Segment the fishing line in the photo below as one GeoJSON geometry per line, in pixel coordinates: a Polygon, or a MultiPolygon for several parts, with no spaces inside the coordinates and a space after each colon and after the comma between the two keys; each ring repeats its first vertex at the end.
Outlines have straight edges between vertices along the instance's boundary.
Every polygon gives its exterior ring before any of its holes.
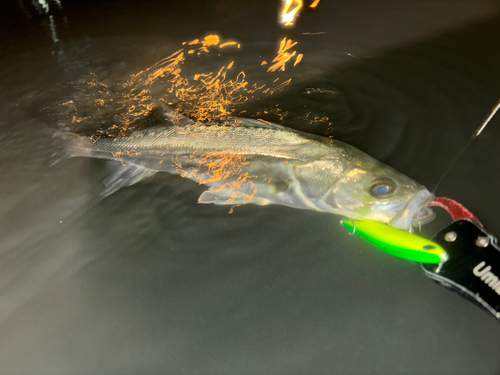
{"type": "Polygon", "coordinates": [[[433,190],[432,193],[434,193],[455,164],[460,158],[472,143],[484,130],[491,120],[493,118],[500,108],[500,99],[493,108],[488,115],[483,121],[479,127],[473,134],[459,154],[454,158],[449,166],[442,176],[433,190]]]}

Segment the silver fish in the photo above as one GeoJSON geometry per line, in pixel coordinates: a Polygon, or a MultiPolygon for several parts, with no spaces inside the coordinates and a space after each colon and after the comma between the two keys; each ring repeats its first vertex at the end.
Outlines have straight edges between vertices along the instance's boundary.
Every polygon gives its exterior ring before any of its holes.
{"type": "Polygon", "coordinates": [[[134,184],[159,172],[175,173],[209,187],[200,196],[198,202],[225,205],[239,205],[249,203],[260,205],[275,204],[336,214],[352,219],[374,220],[402,229],[410,229],[412,225],[424,224],[434,218],[432,211],[426,207],[434,199],[434,195],[413,180],[385,165],[350,145],[324,137],[309,134],[279,125],[252,119],[238,119],[232,122],[218,123],[198,123],[185,118],[179,121],[150,129],[139,130],[126,137],[93,139],[71,133],[60,133],[57,138],[60,152],[53,155],[56,160],[72,157],[87,157],[114,160],[116,165],[112,174],[105,182],[106,188],[102,195],[108,195],[125,186],[134,184]]]}

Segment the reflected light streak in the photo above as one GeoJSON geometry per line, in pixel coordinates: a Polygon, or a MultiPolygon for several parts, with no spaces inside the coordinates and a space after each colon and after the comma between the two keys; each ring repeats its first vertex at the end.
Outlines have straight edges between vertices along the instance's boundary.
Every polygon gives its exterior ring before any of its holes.
{"type": "Polygon", "coordinates": [[[285,26],[291,26],[294,24],[294,20],[299,10],[302,8],[303,4],[302,0],[284,0],[284,4],[283,9],[281,16],[281,23],[285,26]]]}
{"type": "Polygon", "coordinates": [[[45,12],[45,13],[49,13],[49,4],[44,0],[38,0],[39,5],[40,5],[45,12]]]}
{"type": "MultiPolygon", "coordinates": [[[[280,19],[279,23],[286,27],[293,26],[296,19],[300,11],[303,7],[303,0],[282,0],[282,10],[280,15],[280,19]]],[[[320,0],[314,0],[308,7],[314,9],[319,5],[320,0]]]]}
{"type": "MultiPolygon", "coordinates": [[[[90,127],[101,126],[101,130],[96,131],[95,138],[128,136],[132,132],[148,125],[159,113],[173,123],[180,123],[185,116],[199,122],[229,121],[228,126],[239,126],[237,116],[242,114],[238,107],[249,100],[257,100],[264,96],[269,96],[280,92],[290,85],[292,79],[275,80],[269,85],[248,82],[245,72],[237,70],[237,61],[229,61],[217,70],[190,75],[184,73],[184,64],[189,60],[208,53],[223,53],[219,48],[231,49],[240,47],[239,43],[232,41],[223,41],[218,35],[209,35],[204,38],[183,42],[183,47],[149,67],[129,76],[126,81],[118,85],[113,82],[101,82],[96,75],[92,74],[84,89],[80,91],[80,98],[60,104],[66,108],[60,113],[61,122],[70,122],[79,127],[90,127]]],[[[272,63],[272,71],[284,71],[286,63],[297,65],[303,56],[291,50],[298,43],[284,37],[280,44],[278,54],[272,63]]]]}
{"type": "Polygon", "coordinates": [[[239,47],[240,49],[240,44],[236,42],[226,42],[221,44],[220,43],[219,48],[223,49],[222,48],[229,46],[236,45],[238,49],[239,47]]]}
{"type": "MultiPolygon", "coordinates": [[[[285,71],[286,64],[296,55],[296,51],[287,52],[298,43],[286,38],[286,37],[281,41],[277,56],[272,61],[273,65],[269,66],[268,72],[274,72],[279,70],[281,71],[285,71]]],[[[298,64],[302,59],[302,53],[297,58],[296,62],[295,62],[294,66],[298,64]]]]}
{"type": "Polygon", "coordinates": [[[54,43],[60,42],[59,41],[59,39],[58,39],[55,25],[54,20],[52,15],[49,16],[49,21],[51,33],[52,39],[54,43]]]}
{"type": "Polygon", "coordinates": [[[310,8],[317,8],[315,7],[319,4],[320,0],[315,0],[310,6],[310,8]]]}
{"type": "Polygon", "coordinates": [[[297,57],[295,62],[294,65],[295,66],[302,60],[303,56],[303,54],[299,54],[297,57]]]}

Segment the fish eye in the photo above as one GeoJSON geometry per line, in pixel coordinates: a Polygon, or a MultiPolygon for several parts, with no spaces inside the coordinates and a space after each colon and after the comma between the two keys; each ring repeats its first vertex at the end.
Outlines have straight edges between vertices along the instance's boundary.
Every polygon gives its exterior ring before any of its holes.
{"type": "Polygon", "coordinates": [[[392,179],[388,178],[382,178],[377,180],[370,185],[370,193],[373,197],[380,198],[384,198],[388,197],[392,195],[396,189],[396,183],[392,179]]]}

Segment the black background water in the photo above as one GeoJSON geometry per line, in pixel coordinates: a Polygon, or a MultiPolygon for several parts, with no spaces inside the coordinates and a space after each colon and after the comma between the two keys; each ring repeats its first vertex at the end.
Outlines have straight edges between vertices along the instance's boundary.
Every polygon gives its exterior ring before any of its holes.
{"type": "MultiPolygon", "coordinates": [[[[280,40],[286,35],[298,41],[305,60],[282,75],[292,77],[293,86],[281,95],[245,105],[249,114],[275,104],[291,112],[285,124],[321,134],[324,128],[308,126],[298,118],[308,112],[331,118],[335,135],[432,188],[500,97],[500,5],[492,1],[321,1],[319,11],[303,14],[293,32],[278,27],[276,1],[77,2],[48,2],[49,12],[37,11],[32,2],[4,2],[0,62],[0,174],[0,361],[3,374],[181,374],[344,374],[495,374],[499,372],[500,326],[494,318],[462,298],[432,283],[416,266],[384,254],[344,232],[335,216],[280,207],[239,206],[231,216],[227,207],[196,205],[199,190],[177,183],[141,183],[103,199],[98,196],[106,172],[102,162],[75,158],[48,169],[43,165],[50,148],[48,108],[74,94],[90,71],[116,81],[151,64],[179,48],[182,42],[214,33],[243,44],[235,63],[257,81],[270,80],[258,57],[273,58],[280,40]],[[306,94],[310,87],[337,91],[336,95],[306,94]],[[303,35],[307,32],[326,32],[321,35],[303,35]]],[[[473,211],[492,233],[499,235],[500,118],[496,118],[457,163],[435,193],[458,200],[473,211]]],[[[448,218],[440,211],[438,220],[423,229],[430,237],[448,218]]]]}

